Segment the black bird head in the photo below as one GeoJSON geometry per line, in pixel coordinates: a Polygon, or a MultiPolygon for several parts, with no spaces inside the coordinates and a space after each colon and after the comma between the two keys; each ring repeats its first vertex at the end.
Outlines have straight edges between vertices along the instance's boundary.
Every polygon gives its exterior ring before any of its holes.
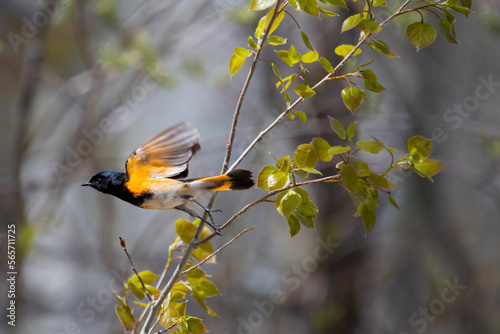
{"type": "Polygon", "coordinates": [[[89,186],[99,191],[104,193],[113,194],[119,189],[123,186],[123,182],[125,177],[124,173],[109,171],[105,171],[97,174],[92,177],[89,182],[82,184],[82,186],[89,186]]]}

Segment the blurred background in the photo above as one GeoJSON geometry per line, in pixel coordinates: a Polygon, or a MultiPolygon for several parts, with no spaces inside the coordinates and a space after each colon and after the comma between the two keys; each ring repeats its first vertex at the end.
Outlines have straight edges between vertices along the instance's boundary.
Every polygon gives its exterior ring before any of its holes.
{"type": "MultiPolygon", "coordinates": [[[[331,82],[297,109],[308,114],[308,123],[286,120],[267,135],[240,166],[257,173],[275,157],[293,154],[296,147],[319,135],[336,144],[326,115],[334,116],[346,125],[357,120],[357,141],[375,136],[404,154],[408,137],[418,135],[434,138],[432,158],[447,162],[432,183],[411,173],[392,173],[391,178],[398,186],[393,194],[403,213],[396,211],[384,197],[377,211],[377,224],[368,238],[348,194],[336,184],[312,185],[308,189],[319,210],[315,231],[303,229],[294,239],[289,238],[287,223],[269,202],[256,206],[213,241],[220,246],[246,227],[255,227],[218,255],[217,263],[205,266],[222,294],[209,300],[209,305],[220,317],[210,317],[191,300],[187,312],[204,319],[211,333],[500,333],[500,211],[500,4],[495,0],[475,0],[469,19],[457,14],[456,30],[461,46],[450,44],[438,33],[435,43],[417,53],[405,36],[407,24],[421,19],[417,13],[397,18],[378,35],[401,57],[391,59],[367,48],[344,71],[376,58],[370,67],[387,90],[380,94],[368,93],[372,104],[364,102],[353,116],[339,98],[346,82],[331,82]]],[[[228,63],[235,46],[245,47],[262,13],[249,12],[249,0],[184,1],[4,0],[0,3],[0,143],[1,147],[0,182],[1,241],[0,268],[7,274],[7,225],[16,225],[16,328],[7,325],[7,275],[2,274],[0,308],[2,333],[117,333],[124,332],[115,314],[116,299],[112,294],[132,272],[117,238],[123,237],[138,270],[162,271],[168,255],[168,247],[175,235],[174,220],[187,217],[181,212],[143,210],[80,185],[102,169],[123,171],[126,158],[145,139],[176,122],[187,120],[200,130],[202,150],[190,161],[190,177],[218,174],[223,159],[233,111],[248,68],[248,63],[230,80],[228,63]]],[[[233,157],[237,157],[257,134],[284,109],[284,101],[274,86],[277,80],[266,62],[260,62],[243,106],[233,157]]],[[[340,34],[341,25],[348,12],[337,7],[340,17],[319,19],[291,11],[315,48],[335,65],[341,59],[332,52],[339,45],[356,43],[354,30],[340,34]]],[[[214,217],[222,223],[244,205],[264,195],[261,189],[220,195],[215,207],[223,211],[214,217]]],[[[306,52],[294,22],[288,15],[275,34],[285,36],[302,52],[306,52]]],[[[362,157],[375,170],[385,170],[389,159],[368,154],[362,157]]],[[[377,9],[382,19],[404,1],[388,1],[389,7],[377,9]]],[[[320,66],[309,67],[310,81],[315,82],[325,74],[320,66]]],[[[318,166],[326,176],[334,172],[335,162],[318,166]]],[[[279,63],[270,46],[261,57],[279,63]]],[[[280,63],[282,77],[292,73],[290,68],[280,63]]],[[[437,19],[430,14],[425,20],[437,27],[437,19]]]]}

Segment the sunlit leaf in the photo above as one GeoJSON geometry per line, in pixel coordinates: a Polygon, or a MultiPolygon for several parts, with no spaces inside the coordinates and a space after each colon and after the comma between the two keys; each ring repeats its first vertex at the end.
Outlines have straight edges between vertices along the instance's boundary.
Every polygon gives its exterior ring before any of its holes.
{"type": "Polygon", "coordinates": [[[250,7],[251,10],[262,10],[268,8],[276,3],[277,0],[252,0],[250,7]]]}
{"type": "Polygon", "coordinates": [[[332,65],[326,58],[322,57],[321,57],[319,61],[325,70],[326,71],[331,74],[333,73],[334,69],[332,65]]]}
{"type": "Polygon", "coordinates": [[[313,146],[316,153],[320,160],[327,162],[331,160],[334,156],[329,153],[330,146],[331,147],[329,143],[325,140],[322,138],[316,137],[318,138],[313,138],[312,143],[313,146]]]}
{"type": "Polygon", "coordinates": [[[346,19],[344,21],[342,25],[342,32],[349,30],[357,26],[363,19],[363,15],[361,14],[355,14],[351,16],[350,16],[346,19]]]}
{"type": "Polygon", "coordinates": [[[315,50],[314,49],[311,44],[307,35],[304,31],[300,30],[302,39],[307,48],[311,50],[315,50]]]}
{"type": "Polygon", "coordinates": [[[122,307],[117,305],[115,308],[117,316],[124,327],[126,331],[131,331],[136,327],[135,323],[135,319],[129,308],[122,307]]]}
{"type": "Polygon", "coordinates": [[[408,151],[410,158],[413,163],[417,162],[422,161],[427,158],[430,154],[432,149],[431,145],[432,139],[428,139],[421,136],[414,136],[409,138],[407,142],[408,151]]]}
{"type": "Polygon", "coordinates": [[[304,99],[309,98],[315,95],[316,94],[314,90],[312,90],[309,86],[305,84],[303,84],[295,86],[295,91],[298,95],[304,99]]]}
{"type": "Polygon", "coordinates": [[[305,112],[297,111],[293,111],[294,114],[298,116],[300,121],[303,123],[305,123],[307,120],[307,114],[305,112]]]}
{"type": "Polygon", "coordinates": [[[242,57],[236,54],[233,54],[230,61],[230,73],[231,77],[239,70],[244,63],[246,58],[244,57],[242,57]]]}
{"type": "Polygon", "coordinates": [[[363,19],[358,25],[359,28],[366,33],[377,33],[381,31],[382,30],[382,26],[377,22],[373,20],[367,19],[363,19]]]}
{"type": "Polygon", "coordinates": [[[300,144],[294,154],[294,161],[298,168],[310,167],[311,168],[315,166],[319,159],[316,153],[312,144],[302,144],[301,146],[300,144]]]}
{"type": "Polygon", "coordinates": [[[344,9],[348,9],[348,8],[344,0],[325,0],[327,3],[344,8],[344,9]]]}
{"type": "MultiPolygon", "coordinates": [[[[345,57],[356,47],[353,45],[342,44],[342,45],[337,46],[334,51],[337,55],[344,57],[345,57]]],[[[354,56],[358,55],[362,53],[362,51],[359,47],[354,53],[353,56],[354,56]]]]}
{"type": "Polygon", "coordinates": [[[288,39],[277,36],[273,35],[275,36],[270,36],[268,39],[268,43],[272,45],[281,45],[286,43],[287,40],[288,39]]]}
{"type": "Polygon", "coordinates": [[[258,49],[258,46],[253,39],[252,36],[249,36],[248,39],[248,46],[254,49],[258,49]]]}
{"type": "Polygon", "coordinates": [[[234,49],[234,53],[239,56],[244,57],[250,57],[252,54],[252,52],[246,49],[239,47],[235,47],[234,49]]]}
{"type": "Polygon", "coordinates": [[[369,140],[367,141],[359,141],[356,143],[359,148],[367,152],[374,154],[376,154],[382,151],[385,147],[385,143],[375,140],[369,140]]]}
{"type": "Polygon", "coordinates": [[[319,53],[313,50],[314,51],[310,51],[303,55],[302,56],[301,58],[302,62],[307,63],[312,63],[317,61],[319,57],[319,53]]]}
{"type": "Polygon", "coordinates": [[[275,202],[278,212],[286,218],[288,218],[292,213],[298,206],[302,200],[302,198],[294,189],[290,189],[283,192],[278,195],[275,202]]]}

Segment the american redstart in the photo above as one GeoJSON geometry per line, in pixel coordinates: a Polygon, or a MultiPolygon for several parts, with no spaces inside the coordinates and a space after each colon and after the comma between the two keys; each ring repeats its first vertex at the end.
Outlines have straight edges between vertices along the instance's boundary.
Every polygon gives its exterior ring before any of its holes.
{"type": "Polygon", "coordinates": [[[126,172],[104,171],[93,176],[89,181],[81,186],[89,186],[103,193],[112,195],[136,206],[147,209],[177,209],[183,211],[196,218],[201,218],[196,212],[187,206],[191,202],[198,204],[209,213],[212,223],[206,222],[216,230],[209,210],[195,200],[196,196],[209,192],[231,190],[242,190],[250,188],[254,185],[251,171],[241,169],[235,170],[223,175],[202,178],[184,179],[188,174],[188,163],[191,158],[200,148],[198,131],[187,122],[183,122],[175,125],[150,138],[131,154],[126,162],[126,172]]]}

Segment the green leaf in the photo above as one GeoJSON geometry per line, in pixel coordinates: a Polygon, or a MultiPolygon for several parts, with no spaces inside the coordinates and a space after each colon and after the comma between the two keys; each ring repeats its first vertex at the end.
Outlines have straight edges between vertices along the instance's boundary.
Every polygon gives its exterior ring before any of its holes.
{"type": "Polygon", "coordinates": [[[273,166],[265,166],[260,172],[257,178],[257,187],[261,188],[261,189],[270,191],[284,188],[289,183],[290,179],[290,175],[273,166]]]}
{"type": "Polygon", "coordinates": [[[128,279],[127,282],[127,288],[140,300],[141,300],[145,297],[145,293],[140,284],[139,282],[138,285],[137,285],[132,282],[131,279],[128,279]]]}
{"type": "Polygon", "coordinates": [[[460,44],[456,38],[456,33],[455,28],[452,22],[449,21],[444,19],[440,19],[439,22],[440,30],[441,32],[445,37],[448,42],[453,44],[460,45],[460,44]]]}
{"type": "Polygon", "coordinates": [[[291,171],[290,160],[289,156],[284,156],[278,160],[275,165],[278,169],[285,173],[290,173],[291,171]]]}
{"type": "Polygon", "coordinates": [[[376,215],[374,210],[372,206],[370,205],[364,205],[362,209],[362,216],[366,232],[366,236],[367,235],[371,232],[375,225],[376,219],[376,215]]]}
{"type": "Polygon", "coordinates": [[[410,41],[415,47],[417,51],[430,45],[435,39],[437,34],[436,30],[430,25],[426,23],[420,22],[415,22],[407,26],[407,34],[410,41]]]}
{"type": "Polygon", "coordinates": [[[301,11],[302,9],[301,3],[303,3],[303,1],[301,0],[289,0],[289,2],[295,10],[301,11]]]}
{"type": "Polygon", "coordinates": [[[268,39],[268,43],[272,45],[281,45],[286,43],[287,40],[288,39],[277,36],[270,36],[268,39]]]}
{"type": "Polygon", "coordinates": [[[397,203],[391,195],[388,195],[388,198],[391,205],[401,212],[401,210],[398,205],[397,203]]]}
{"type": "Polygon", "coordinates": [[[275,75],[279,78],[280,82],[280,83],[284,80],[281,77],[280,73],[276,66],[272,63],[271,62],[272,69],[275,75]]]}
{"type": "Polygon", "coordinates": [[[344,103],[349,110],[353,113],[358,108],[362,101],[363,96],[360,89],[356,87],[348,87],[344,89],[343,89],[341,93],[341,96],[344,103]]]}
{"type": "Polygon", "coordinates": [[[470,9],[466,7],[453,4],[451,4],[450,3],[449,8],[455,11],[465,15],[468,15],[472,12],[469,10],[470,9]]]}
{"type": "Polygon", "coordinates": [[[288,218],[292,213],[298,207],[302,200],[302,198],[294,189],[290,189],[283,192],[278,195],[275,202],[278,212],[286,218],[288,218]]]}
{"type": "Polygon", "coordinates": [[[271,28],[269,32],[269,35],[271,35],[279,26],[281,22],[285,16],[285,11],[281,11],[276,17],[271,28]]]}
{"type": "Polygon", "coordinates": [[[295,236],[300,230],[300,224],[298,219],[295,215],[291,214],[287,219],[289,226],[289,232],[291,237],[295,236]]]}
{"type": "Polygon", "coordinates": [[[314,49],[311,44],[307,35],[304,31],[300,30],[302,39],[306,47],[312,51],[314,51],[314,49]]]}
{"type": "MultiPolygon", "coordinates": [[[[178,219],[176,222],[176,232],[179,237],[184,243],[189,244],[194,236],[200,222],[199,218],[194,224],[184,219],[178,219]]],[[[203,260],[214,251],[211,243],[207,242],[199,246],[193,253],[194,257],[199,260],[203,260]]],[[[206,226],[205,226],[201,234],[200,239],[203,239],[207,237],[211,234],[211,230],[206,226]]]]}
{"type": "Polygon", "coordinates": [[[427,158],[422,161],[417,162],[413,163],[413,168],[419,175],[428,179],[432,181],[432,176],[433,176],[439,172],[444,164],[443,162],[427,158]]]}
{"type": "Polygon", "coordinates": [[[342,25],[342,32],[349,30],[357,26],[363,19],[363,15],[361,14],[355,14],[345,19],[342,25]]]}
{"type": "Polygon", "coordinates": [[[318,157],[316,153],[312,144],[302,144],[301,146],[300,144],[294,154],[294,161],[297,167],[300,168],[308,167],[310,168],[314,167],[317,163],[319,158],[318,157]]]}
{"type": "Polygon", "coordinates": [[[299,120],[303,123],[305,123],[307,120],[307,114],[305,112],[297,111],[293,111],[294,114],[299,117],[299,120]]]}
{"type": "Polygon", "coordinates": [[[332,5],[338,6],[344,8],[344,9],[348,9],[348,8],[344,0],[324,0],[328,3],[332,5]]]}
{"type": "Polygon", "coordinates": [[[432,139],[427,139],[421,136],[414,136],[408,139],[407,144],[409,154],[411,163],[414,163],[425,160],[430,154],[432,149],[431,145],[432,139]]]}
{"type": "Polygon", "coordinates": [[[359,178],[354,167],[350,165],[344,165],[340,171],[340,172],[342,183],[347,189],[355,193],[359,192],[359,178]]]}
{"type": "Polygon", "coordinates": [[[239,56],[244,57],[246,58],[251,56],[252,54],[252,52],[246,49],[239,47],[235,47],[234,50],[234,54],[238,55],[239,56]]]}
{"type": "Polygon", "coordinates": [[[330,17],[334,17],[339,15],[337,14],[332,12],[324,9],[320,7],[319,6],[319,11],[324,14],[330,17]]]}
{"type": "Polygon", "coordinates": [[[382,91],[386,89],[378,82],[374,82],[366,80],[365,79],[364,84],[366,89],[376,93],[382,92],[382,91]]]}
{"type": "Polygon", "coordinates": [[[250,8],[252,10],[262,10],[270,7],[275,4],[277,0],[252,0],[252,2],[250,8]]]}
{"type": "Polygon", "coordinates": [[[319,53],[313,50],[314,51],[310,51],[303,55],[302,56],[301,58],[302,62],[307,63],[312,63],[317,61],[319,57],[319,53]]]}
{"type": "Polygon", "coordinates": [[[236,54],[233,54],[230,61],[230,73],[231,77],[239,70],[244,63],[246,58],[244,57],[242,57],[236,54]]]}
{"type": "Polygon", "coordinates": [[[389,180],[385,177],[384,176],[373,173],[371,173],[368,177],[368,181],[373,185],[381,189],[393,189],[397,187],[389,180]]]}
{"type": "Polygon", "coordinates": [[[135,323],[135,319],[129,307],[125,307],[119,306],[117,305],[115,309],[118,317],[120,321],[124,327],[126,331],[132,331],[136,327],[135,323]]]}
{"type": "Polygon", "coordinates": [[[248,46],[254,49],[258,49],[258,46],[254,41],[251,35],[250,37],[249,35],[248,40],[248,46]]]}
{"type": "Polygon", "coordinates": [[[326,71],[331,74],[333,73],[334,69],[330,62],[325,58],[321,56],[320,61],[321,64],[325,70],[326,71]]]}
{"type": "Polygon", "coordinates": [[[372,70],[368,69],[361,71],[361,73],[362,77],[366,80],[374,82],[377,82],[377,77],[372,70]]]}
{"type": "Polygon", "coordinates": [[[288,65],[291,67],[294,66],[295,63],[290,59],[289,55],[289,51],[285,50],[278,50],[276,52],[280,58],[282,60],[288,65]]]}
{"type": "Polygon", "coordinates": [[[184,317],[184,320],[186,324],[190,334],[200,334],[208,332],[201,319],[200,319],[196,317],[188,316],[189,317],[184,317]]]}
{"type": "Polygon", "coordinates": [[[289,57],[293,63],[294,64],[300,62],[301,58],[301,57],[300,53],[296,50],[295,46],[291,45],[289,52],[289,57]]]}
{"type": "Polygon", "coordinates": [[[360,66],[356,68],[356,70],[360,70],[360,69],[369,65],[375,61],[375,59],[374,57],[371,61],[361,65],[360,66]]]}
{"type": "Polygon", "coordinates": [[[385,7],[387,6],[386,1],[387,0],[374,0],[373,3],[373,7],[375,7],[380,6],[385,7]]]}
{"type": "MultiPolygon", "coordinates": [[[[268,27],[272,17],[274,13],[274,8],[271,10],[264,16],[260,19],[254,35],[257,39],[261,39],[263,36],[265,31],[268,27]]],[[[282,11],[276,17],[269,31],[269,35],[270,35],[276,30],[283,19],[286,12],[282,11]]]]}
{"type": "Polygon", "coordinates": [[[341,122],[334,118],[330,116],[327,117],[329,118],[331,127],[340,139],[346,139],[346,131],[343,126],[341,122]]]}
{"type": "Polygon", "coordinates": [[[305,84],[303,84],[295,86],[295,91],[298,95],[304,99],[309,98],[315,95],[316,94],[314,90],[312,90],[309,86],[305,84]]]}
{"type": "Polygon", "coordinates": [[[380,52],[388,57],[392,58],[393,57],[399,57],[396,53],[392,51],[386,43],[381,40],[374,40],[372,44],[370,44],[371,47],[376,50],[380,52]]]}
{"type": "Polygon", "coordinates": [[[197,229],[196,225],[186,220],[182,219],[178,219],[176,222],[176,233],[185,244],[189,244],[191,241],[197,229]]]}
{"type": "Polygon", "coordinates": [[[356,143],[359,148],[365,151],[373,154],[377,154],[382,151],[385,147],[385,143],[377,140],[369,140],[367,141],[359,141],[356,143]]]}
{"type": "Polygon", "coordinates": [[[350,151],[350,147],[337,146],[333,146],[328,149],[328,154],[332,156],[344,153],[350,151]]]}
{"type": "MultiPolygon", "coordinates": [[[[139,273],[139,274],[144,284],[151,284],[160,276],[155,274],[150,271],[143,271],[139,273]]],[[[133,283],[139,286],[141,285],[141,284],[137,276],[136,274],[132,275],[130,279],[131,279],[133,283]]]]}
{"type": "Polygon", "coordinates": [[[356,121],[355,121],[349,125],[346,131],[346,132],[348,139],[349,140],[350,140],[354,137],[355,133],[355,127],[356,121]]]}
{"type": "Polygon", "coordinates": [[[317,137],[318,138],[313,138],[312,143],[313,146],[316,153],[320,160],[327,162],[331,160],[334,156],[329,153],[330,146],[331,147],[329,143],[325,140],[317,137]]]}
{"type": "MultiPolygon", "coordinates": [[[[353,45],[342,44],[335,48],[334,52],[338,55],[344,57],[345,57],[356,47],[353,45]]],[[[354,56],[358,55],[362,53],[362,51],[359,47],[354,53],[353,56],[354,56]]]]}
{"type": "Polygon", "coordinates": [[[377,22],[373,20],[367,19],[363,19],[358,25],[359,28],[366,33],[377,33],[381,31],[382,30],[382,26],[377,22]]]}
{"type": "Polygon", "coordinates": [[[319,16],[319,7],[317,1],[318,0],[302,0],[303,4],[302,9],[307,13],[314,16],[319,16]]]}

